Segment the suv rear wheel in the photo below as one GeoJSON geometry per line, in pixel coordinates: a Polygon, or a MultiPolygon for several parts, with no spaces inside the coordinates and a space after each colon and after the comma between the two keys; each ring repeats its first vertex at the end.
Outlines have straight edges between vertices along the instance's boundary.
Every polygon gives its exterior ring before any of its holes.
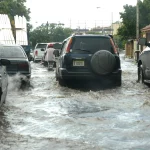
{"type": "Polygon", "coordinates": [[[140,65],[138,73],[138,80],[140,83],[144,83],[144,78],[142,65],[140,65]]]}
{"type": "Polygon", "coordinates": [[[64,86],[66,86],[66,83],[64,79],[58,78],[59,85],[64,86]]]}

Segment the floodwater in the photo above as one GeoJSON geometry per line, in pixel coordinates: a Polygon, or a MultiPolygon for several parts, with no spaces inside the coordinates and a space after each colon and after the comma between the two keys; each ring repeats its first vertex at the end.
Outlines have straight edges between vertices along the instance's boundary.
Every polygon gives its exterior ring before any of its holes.
{"type": "Polygon", "coordinates": [[[136,64],[133,59],[124,58],[124,54],[121,54],[122,78],[122,86],[120,87],[103,88],[103,86],[96,90],[93,86],[89,87],[86,91],[87,85],[83,84],[77,88],[71,87],[62,87],[55,81],[55,72],[50,72],[43,66],[39,63],[35,63],[31,62],[32,70],[31,87],[24,89],[19,89],[19,84],[13,78],[9,78],[9,87],[6,104],[0,109],[0,150],[149,150],[150,148],[150,90],[149,86],[142,84],[136,82],[137,78],[137,71],[136,64]]]}

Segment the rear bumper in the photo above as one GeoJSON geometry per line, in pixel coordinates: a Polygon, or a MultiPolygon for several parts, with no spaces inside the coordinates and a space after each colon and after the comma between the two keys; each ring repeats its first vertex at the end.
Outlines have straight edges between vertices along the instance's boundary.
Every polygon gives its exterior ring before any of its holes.
{"type": "Polygon", "coordinates": [[[81,80],[96,79],[100,80],[107,79],[113,79],[120,78],[122,73],[122,71],[123,70],[119,69],[109,74],[105,75],[98,75],[94,73],[90,72],[69,72],[64,68],[59,68],[60,78],[67,80],[70,79],[83,79],[81,80]]]}
{"type": "Polygon", "coordinates": [[[16,73],[8,72],[8,75],[11,76],[17,76],[17,74],[19,78],[22,79],[27,79],[27,80],[31,78],[31,74],[23,73],[16,73]]]}
{"type": "Polygon", "coordinates": [[[35,61],[36,60],[42,60],[43,59],[42,55],[41,57],[33,57],[35,61]]]}

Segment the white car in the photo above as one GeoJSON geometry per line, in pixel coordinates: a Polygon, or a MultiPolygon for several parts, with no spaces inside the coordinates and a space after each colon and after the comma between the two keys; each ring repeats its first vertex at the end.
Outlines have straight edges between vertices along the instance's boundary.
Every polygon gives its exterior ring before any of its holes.
{"type": "Polygon", "coordinates": [[[33,52],[33,60],[34,62],[39,61],[41,61],[44,55],[44,53],[48,47],[49,43],[37,43],[33,52]]]}

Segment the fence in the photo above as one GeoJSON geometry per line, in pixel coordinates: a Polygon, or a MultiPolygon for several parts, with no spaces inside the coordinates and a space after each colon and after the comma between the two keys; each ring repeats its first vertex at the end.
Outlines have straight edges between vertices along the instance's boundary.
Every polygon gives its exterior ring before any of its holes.
{"type": "Polygon", "coordinates": [[[0,44],[15,44],[15,40],[13,34],[12,33],[10,21],[8,17],[8,15],[2,14],[0,14],[0,44]]]}
{"type": "Polygon", "coordinates": [[[9,15],[4,14],[0,14],[0,44],[13,44],[24,45],[28,45],[27,32],[27,22],[24,16],[23,17],[19,16],[14,16],[15,24],[15,30],[16,36],[15,34],[16,39],[14,38],[11,26],[10,20],[8,16],[9,15]]]}

